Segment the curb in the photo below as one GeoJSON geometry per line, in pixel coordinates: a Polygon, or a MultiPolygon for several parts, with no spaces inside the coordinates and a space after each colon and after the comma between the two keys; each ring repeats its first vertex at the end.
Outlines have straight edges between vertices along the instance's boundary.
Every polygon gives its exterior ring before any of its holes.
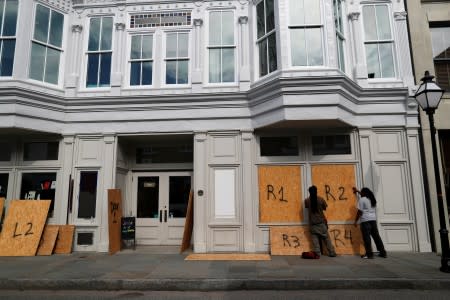
{"type": "Polygon", "coordinates": [[[193,280],[181,279],[145,279],[141,280],[113,279],[91,279],[93,280],[81,279],[56,280],[44,279],[39,280],[31,279],[5,279],[0,282],[0,290],[87,290],[108,291],[127,290],[150,291],[222,291],[245,290],[308,290],[331,289],[400,289],[423,290],[450,290],[450,279],[400,279],[394,278],[390,279],[382,278],[363,278],[359,279],[246,279],[197,279],[193,280]]]}

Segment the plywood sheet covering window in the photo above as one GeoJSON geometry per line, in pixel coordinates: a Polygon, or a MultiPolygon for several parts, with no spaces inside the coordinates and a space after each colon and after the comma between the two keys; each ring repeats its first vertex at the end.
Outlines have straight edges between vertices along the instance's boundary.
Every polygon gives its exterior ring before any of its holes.
{"type": "Polygon", "coordinates": [[[108,211],[109,211],[108,215],[109,235],[109,253],[113,254],[121,250],[121,226],[122,210],[122,206],[121,189],[108,189],[108,211]]]}
{"type": "Polygon", "coordinates": [[[261,166],[258,168],[259,190],[259,204],[260,222],[265,223],[280,223],[303,222],[303,207],[301,199],[302,194],[301,185],[301,173],[300,166],[261,166]]]}
{"type": "Polygon", "coordinates": [[[312,184],[316,186],[318,190],[318,195],[322,197],[327,201],[328,207],[325,213],[328,221],[335,221],[350,222],[354,220],[356,213],[356,197],[352,191],[352,187],[355,186],[355,165],[329,164],[324,165],[312,165],[312,184]]]}
{"type": "Polygon", "coordinates": [[[0,256],[35,256],[37,251],[41,237],[46,222],[51,200],[42,200],[38,201],[34,200],[13,200],[10,204],[7,215],[5,219],[0,237],[0,256]]]}
{"type": "Polygon", "coordinates": [[[46,256],[51,255],[52,255],[56,242],[59,230],[59,226],[57,225],[46,225],[43,232],[38,249],[37,254],[38,255],[46,256]]]}

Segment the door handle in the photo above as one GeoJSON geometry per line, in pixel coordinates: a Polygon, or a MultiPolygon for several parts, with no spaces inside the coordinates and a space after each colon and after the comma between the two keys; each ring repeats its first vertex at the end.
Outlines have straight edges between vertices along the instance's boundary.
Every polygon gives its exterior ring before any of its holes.
{"type": "Polygon", "coordinates": [[[164,213],[164,222],[167,222],[167,210],[165,210],[164,213]]]}
{"type": "Polygon", "coordinates": [[[160,220],[160,224],[162,221],[162,210],[160,210],[159,218],[160,220]]]}

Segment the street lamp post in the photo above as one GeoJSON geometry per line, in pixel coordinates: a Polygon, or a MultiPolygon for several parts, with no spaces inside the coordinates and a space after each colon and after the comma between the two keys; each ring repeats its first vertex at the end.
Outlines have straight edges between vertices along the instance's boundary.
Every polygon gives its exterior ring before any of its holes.
{"type": "Polygon", "coordinates": [[[449,264],[450,256],[448,232],[446,225],[443,200],[440,177],[439,167],[437,158],[436,133],[436,129],[434,125],[434,113],[438,106],[444,92],[433,80],[434,76],[430,75],[428,71],[426,71],[424,76],[421,80],[422,82],[415,94],[416,100],[428,116],[429,120],[431,136],[433,158],[436,187],[440,224],[441,254],[441,265],[440,270],[443,272],[450,273],[450,268],[449,264]]]}

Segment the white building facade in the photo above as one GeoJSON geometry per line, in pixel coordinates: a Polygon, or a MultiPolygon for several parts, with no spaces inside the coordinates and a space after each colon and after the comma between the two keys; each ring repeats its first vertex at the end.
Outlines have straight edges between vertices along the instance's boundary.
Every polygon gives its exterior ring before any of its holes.
{"type": "Polygon", "coordinates": [[[317,164],[350,164],[355,166],[356,185],[370,187],[377,196],[379,229],[388,251],[431,251],[422,175],[417,104],[412,96],[413,81],[404,1],[282,0],[179,1],[72,0],[3,0],[0,4],[2,22],[0,64],[0,185],[7,204],[13,199],[53,199],[48,223],[76,225],[74,251],[108,251],[108,189],[119,188],[122,192],[124,216],[136,216],[137,245],[181,245],[189,190],[194,193],[194,222],[192,242],[194,252],[268,252],[270,223],[260,222],[259,210],[258,167],[294,165],[301,169],[302,200],[311,184],[311,166],[317,164]]]}

